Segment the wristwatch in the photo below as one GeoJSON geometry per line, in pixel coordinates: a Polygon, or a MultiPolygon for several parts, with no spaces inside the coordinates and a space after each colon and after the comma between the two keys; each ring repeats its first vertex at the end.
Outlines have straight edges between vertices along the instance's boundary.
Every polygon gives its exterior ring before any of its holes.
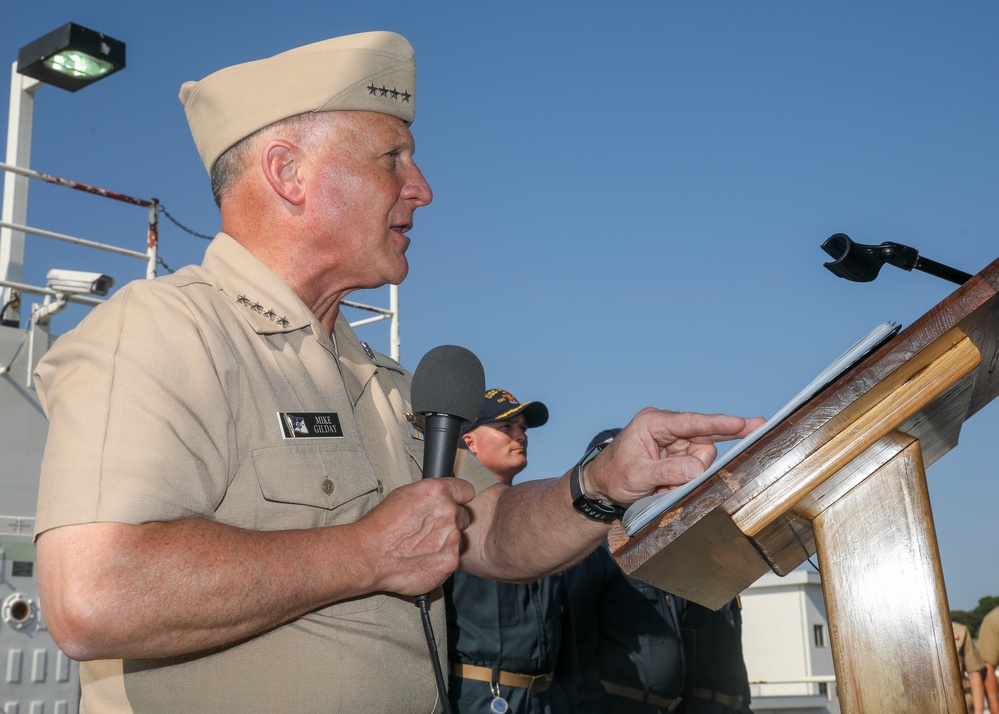
{"type": "Polygon", "coordinates": [[[591,448],[575,466],[570,476],[570,490],[574,508],[593,520],[608,523],[621,519],[625,513],[625,509],[598,499],[591,498],[585,494],[582,482],[583,468],[601,452],[605,447],[611,443],[611,438],[591,448]]]}

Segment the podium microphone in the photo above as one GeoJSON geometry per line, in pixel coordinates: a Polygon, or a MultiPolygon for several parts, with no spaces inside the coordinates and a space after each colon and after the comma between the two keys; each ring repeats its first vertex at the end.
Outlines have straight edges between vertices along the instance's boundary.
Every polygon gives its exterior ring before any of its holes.
{"type": "Polygon", "coordinates": [[[820,247],[835,260],[824,263],[825,267],[839,277],[856,282],[871,282],[878,276],[881,267],[885,264],[890,264],[907,271],[915,269],[960,285],[968,281],[972,275],[920,256],[917,250],[908,246],[890,242],[886,242],[879,245],[870,245],[855,243],[847,234],[837,233],[828,238],[820,247]]]}
{"type": "MultiPolygon", "coordinates": [[[[423,418],[425,438],[423,478],[441,478],[453,475],[458,440],[462,424],[474,420],[481,409],[485,388],[484,370],[478,358],[467,349],[452,345],[444,345],[432,349],[422,358],[414,373],[411,386],[411,400],[414,413],[423,418]]],[[[444,714],[451,714],[445,681],[429,614],[429,594],[424,594],[417,597],[434,671],[438,694],[444,714]]]]}

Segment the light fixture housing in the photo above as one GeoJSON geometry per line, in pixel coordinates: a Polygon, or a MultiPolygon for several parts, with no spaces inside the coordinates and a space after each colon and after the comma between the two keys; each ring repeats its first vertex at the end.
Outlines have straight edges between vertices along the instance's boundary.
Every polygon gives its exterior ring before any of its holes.
{"type": "Polygon", "coordinates": [[[125,67],[125,44],[108,36],[73,23],[66,24],[19,49],[17,72],[50,85],[74,92],[125,67]]]}

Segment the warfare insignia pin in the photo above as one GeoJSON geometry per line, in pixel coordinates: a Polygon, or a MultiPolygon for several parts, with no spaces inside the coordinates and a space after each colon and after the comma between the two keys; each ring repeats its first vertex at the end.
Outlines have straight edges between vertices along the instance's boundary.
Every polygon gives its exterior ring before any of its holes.
{"type": "Polygon", "coordinates": [[[425,421],[413,413],[411,412],[405,414],[405,418],[409,422],[411,435],[412,438],[419,441],[425,441],[425,421]]]}

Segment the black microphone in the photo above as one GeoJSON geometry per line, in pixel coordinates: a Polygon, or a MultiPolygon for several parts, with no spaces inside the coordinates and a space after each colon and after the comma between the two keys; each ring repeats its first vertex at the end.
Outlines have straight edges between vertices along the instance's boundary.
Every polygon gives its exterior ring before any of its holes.
{"type": "MultiPolygon", "coordinates": [[[[411,386],[411,399],[414,413],[423,416],[425,439],[423,478],[440,478],[453,476],[457,445],[462,423],[474,421],[481,409],[485,390],[484,370],[478,358],[467,349],[452,345],[444,345],[432,349],[422,358],[414,373],[411,386]]],[[[438,649],[429,613],[429,593],[417,597],[439,697],[444,714],[451,714],[444,673],[438,655],[438,649]]]]}
{"type": "Polygon", "coordinates": [[[475,419],[481,410],[485,389],[484,370],[478,358],[467,349],[452,345],[442,345],[432,349],[422,358],[413,375],[411,391],[413,409],[416,414],[422,415],[425,426],[425,440],[423,478],[439,478],[453,475],[458,439],[462,425],[475,419]]]}

